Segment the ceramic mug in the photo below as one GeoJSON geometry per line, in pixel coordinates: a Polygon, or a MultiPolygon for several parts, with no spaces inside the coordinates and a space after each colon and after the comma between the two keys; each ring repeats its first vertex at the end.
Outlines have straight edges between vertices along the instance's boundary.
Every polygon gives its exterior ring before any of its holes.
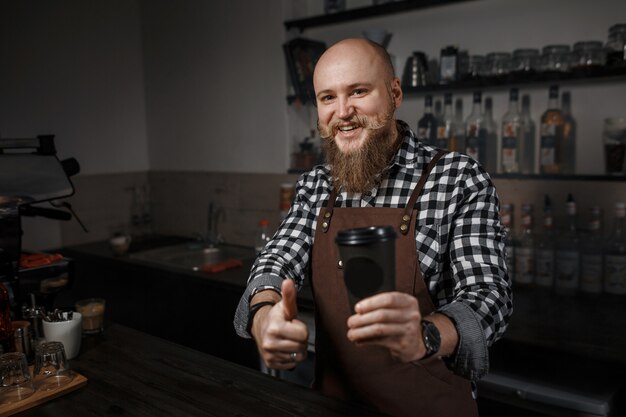
{"type": "MultiPolygon", "coordinates": [[[[67,359],[71,359],[77,356],[80,350],[82,335],[82,315],[74,311],[72,320],[61,321],[55,322],[43,321],[43,330],[44,336],[47,342],[57,341],[63,343],[67,359]]],[[[68,313],[63,313],[66,318],[68,313]]]]}

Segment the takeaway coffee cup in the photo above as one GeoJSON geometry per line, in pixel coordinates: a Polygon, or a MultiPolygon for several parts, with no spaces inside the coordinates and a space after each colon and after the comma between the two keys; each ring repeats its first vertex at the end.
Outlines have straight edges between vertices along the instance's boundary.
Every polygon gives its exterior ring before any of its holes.
{"type": "Polygon", "coordinates": [[[335,241],[338,246],[340,255],[340,264],[343,270],[344,279],[352,309],[359,300],[381,292],[395,291],[395,241],[397,236],[393,226],[374,226],[370,227],[341,230],[337,233],[335,241]]]}

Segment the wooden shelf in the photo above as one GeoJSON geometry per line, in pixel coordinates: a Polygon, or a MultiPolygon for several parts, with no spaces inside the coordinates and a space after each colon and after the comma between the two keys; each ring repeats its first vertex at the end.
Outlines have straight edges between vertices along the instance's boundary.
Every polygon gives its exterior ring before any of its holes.
{"type": "Polygon", "coordinates": [[[358,20],[372,18],[414,10],[441,6],[449,4],[465,2],[474,0],[405,0],[391,2],[379,5],[351,9],[336,13],[314,16],[306,18],[285,21],[284,25],[287,30],[297,28],[301,32],[308,28],[358,20]]]}

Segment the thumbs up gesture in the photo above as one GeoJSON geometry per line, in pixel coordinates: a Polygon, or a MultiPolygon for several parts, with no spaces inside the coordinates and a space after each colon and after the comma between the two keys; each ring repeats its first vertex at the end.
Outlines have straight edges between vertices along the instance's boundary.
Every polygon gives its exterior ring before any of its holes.
{"type": "MultiPolygon", "coordinates": [[[[306,358],[309,331],[305,323],[297,319],[298,312],[296,300],[296,290],[294,282],[290,279],[284,279],[281,286],[282,299],[275,305],[262,308],[254,317],[252,328],[252,334],[256,342],[260,356],[268,368],[280,370],[293,368],[299,362],[306,358]]],[[[265,291],[257,294],[251,302],[251,306],[262,300],[258,299],[264,295],[265,291]]]]}

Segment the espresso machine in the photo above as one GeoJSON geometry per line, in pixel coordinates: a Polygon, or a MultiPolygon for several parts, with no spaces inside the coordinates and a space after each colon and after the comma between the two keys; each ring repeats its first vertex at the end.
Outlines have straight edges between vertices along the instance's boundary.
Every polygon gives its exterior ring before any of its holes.
{"type": "MultiPolygon", "coordinates": [[[[23,216],[38,216],[56,220],[71,220],[73,212],[71,206],[60,199],[73,195],[74,189],[69,177],[78,173],[80,169],[78,162],[73,158],[60,161],[57,156],[53,135],[42,135],[35,138],[12,139],[0,138],[0,280],[8,292],[12,319],[29,319],[41,315],[43,311],[52,309],[56,295],[71,286],[73,279],[72,261],[59,254],[37,253],[29,253],[22,251],[22,233],[21,220],[23,216]]],[[[41,330],[31,321],[34,325],[33,331],[37,337],[41,330]]]]}

